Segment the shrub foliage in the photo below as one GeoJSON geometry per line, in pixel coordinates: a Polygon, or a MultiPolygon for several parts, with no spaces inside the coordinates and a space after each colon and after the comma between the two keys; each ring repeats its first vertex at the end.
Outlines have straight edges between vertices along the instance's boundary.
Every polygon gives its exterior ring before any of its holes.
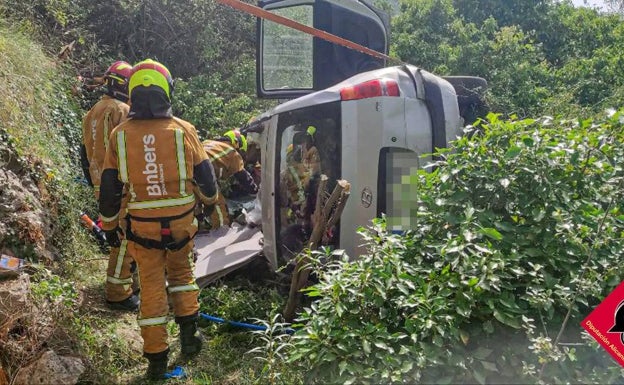
{"type": "Polygon", "coordinates": [[[446,150],[432,172],[421,171],[409,179],[419,189],[419,207],[412,215],[415,221],[414,230],[403,236],[388,234],[381,219],[363,233],[370,251],[355,262],[335,261],[318,273],[321,281],[306,292],[317,300],[301,315],[305,326],[295,338],[291,359],[308,367],[309,382],[326,383],[465,383],[610,382],[622,375],[622,370],[581,331],[580,322],[622,279],[624,216],[622,209],[622,162],[624,158],[622,124],[618,113],[599,122],[573,120],[555,121],[551,118],[504,122],[491,115],[488,123],[480,123],[475,135],[457,140],[453,150],[446,150]]]}

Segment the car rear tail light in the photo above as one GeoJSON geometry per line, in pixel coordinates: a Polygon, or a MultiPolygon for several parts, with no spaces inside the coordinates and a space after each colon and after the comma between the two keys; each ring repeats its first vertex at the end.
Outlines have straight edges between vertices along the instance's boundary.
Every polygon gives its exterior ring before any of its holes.
{"type": "Polygon", "coordinates": [[[389,79],[376,79],[340,89],[341,100],[345,101],[350,100],[356,100],[382,96],[394,96],[396,97],[400,96],[400,92],[398,84],[395,80],[389,79]]]}

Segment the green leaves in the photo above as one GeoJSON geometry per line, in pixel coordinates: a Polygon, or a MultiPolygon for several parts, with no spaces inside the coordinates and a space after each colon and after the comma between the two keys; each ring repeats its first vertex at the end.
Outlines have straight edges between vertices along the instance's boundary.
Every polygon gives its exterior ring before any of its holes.
{"type": "Polygon", "coordinates": [[[173,102],[174,113],[195,125],[201,138],[203,139],[216,136],[234,127],[239,127],[250,119],[263,104],[250,96],[253,91],[247,86],[253,82],[253,63],[250,58],[242,59],[236,69],[239,73],[231,76],[244,76],[246,80],[241,84],[232,84],[231,79],[224,79],[218,74],[203,75],[192,78],[186,81],[180,79],[176,84],[176,95],[173,102]]]}
{"type": "MultiPolygon", "coordinates": [[[[407,382],[513,382],[534,383],[538,374],[532,367],[551,361],[559,362],[541,379],[547,382],[590,382],[584,373],[595,373],[595,382],[607,381],[597,373],[610,373],[609,365],[581,359],[594,352],[579,346],[572,359],[542,334],[560,329],[567,307],[573,303],[572,319],[581,319],[621,278],[620,260],[624,258],[622,177],[624,170],[610,166],[617,159],[624,160],[624,131],[621,123],[595,121],[582,129],[573,121],[554,121],[550,118],[508,122],[491,115],[492,122],[479,127],[483,134],[458,140],[453,151],[445,154],[445,164],[432,173],[422,171],[417,175],[419,210],[412,233],[402,238],[386,233],[383,221],[374,221],[373,229],[361,232],[368,242],[368,253],[355,261],[331,264],[329,271],[319,271],[320,282],[314,286],[315,306],[302,315],[305,326],[294,348],[318,354],[306,356],[305,367],[312,367],[310,383],[383,383],[393,376],[407,382]],[[321,360],[320,352],[332,352],[347,364],[321,360]],[[594,254],[586,271],[585,265],[589,251],[594,254]],[[539,320],[540,328],[532,327],[532,320],[539,320]]],[[[563,331],[566,341],[580,339],[577,327],[563,331]]]]}
{"type": "Polygon", "coordinates": [[[493,316],[500,322],[504,324],[512,327],[516,329],[520,329],[521,325],[521,323],[518,319],[511,315],[507,313],[500,311],[496,309],[496,310],[493,311],[493,316]]]}
{"type": "Polygon", "coordinates": [[[490,238],[498,241],[503,239],[503,235],[497,230],[493,228],[482,228],[481,230],[480,228],[480,233],[485,235],[490,238]]]}
{"type": "Polygon", "coordinates": [[[505,158],[508,159],[512,159],[518,156],[522,150],[520,147],[517,146],[513,146],[509,148],[505,154],[505,158]]]}
{"type": "MultiPolygon", "coordinates": [[[[611,15],[552,1],[531,1],[457,0],[449,1],[427,0],[404,0],[401,11],[393,20],[393,51],[405,62],[417,64],[434,72],[447,75],[466,74],[480,76],[488,80],[488,101],[493,110],[503,112],[509,116],[537,116],[548,113],[556,114],[583,109],[600,113],[606,108],[620,105],[624,91],[621,69],[622,58],[621,47],[624,43],[624,33],[621,27],[621,15],[611,15]]],[[[511,147],[507,157],[511,160],[520,154],[520,147],[511,147]]],[[[521,138],[529,148],[531,138],[521,138]]]]}

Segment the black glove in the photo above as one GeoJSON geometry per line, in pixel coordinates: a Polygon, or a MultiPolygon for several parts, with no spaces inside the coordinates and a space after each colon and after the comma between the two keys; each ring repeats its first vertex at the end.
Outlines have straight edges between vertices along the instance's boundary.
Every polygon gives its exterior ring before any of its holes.
{"type": "Polygon", "coordinates": [[[107,242],[110,247],[117,248],[121,246],[121,240],[120,238],[121,228],[117,227],[115,229],[111,230],[104,231],[105,233],[107,242]]]}
{"type": "Polygon", "coordinates": [[[210,217],[214,211],[215,209],[215,205],[213,204],[211,205],[204,205],[203,211],[203,215],[206,217],[210,217]]]}

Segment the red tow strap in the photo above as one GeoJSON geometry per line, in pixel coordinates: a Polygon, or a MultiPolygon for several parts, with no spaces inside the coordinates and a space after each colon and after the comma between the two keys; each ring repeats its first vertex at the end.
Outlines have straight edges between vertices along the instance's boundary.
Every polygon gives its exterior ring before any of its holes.
{"type": "Polygon", "coordinates": [[[401,62],[399,60],[369,48],[345,39],[318,29],[304,25],[293,20],[275,14],[258,7],[239,0],[216,0],[219,2],[239,10],[253,15],[257,17],[272,21],[285,26],[292,28],[319,38],[357,51],[375,57],[397,62],[401,62]]]}

